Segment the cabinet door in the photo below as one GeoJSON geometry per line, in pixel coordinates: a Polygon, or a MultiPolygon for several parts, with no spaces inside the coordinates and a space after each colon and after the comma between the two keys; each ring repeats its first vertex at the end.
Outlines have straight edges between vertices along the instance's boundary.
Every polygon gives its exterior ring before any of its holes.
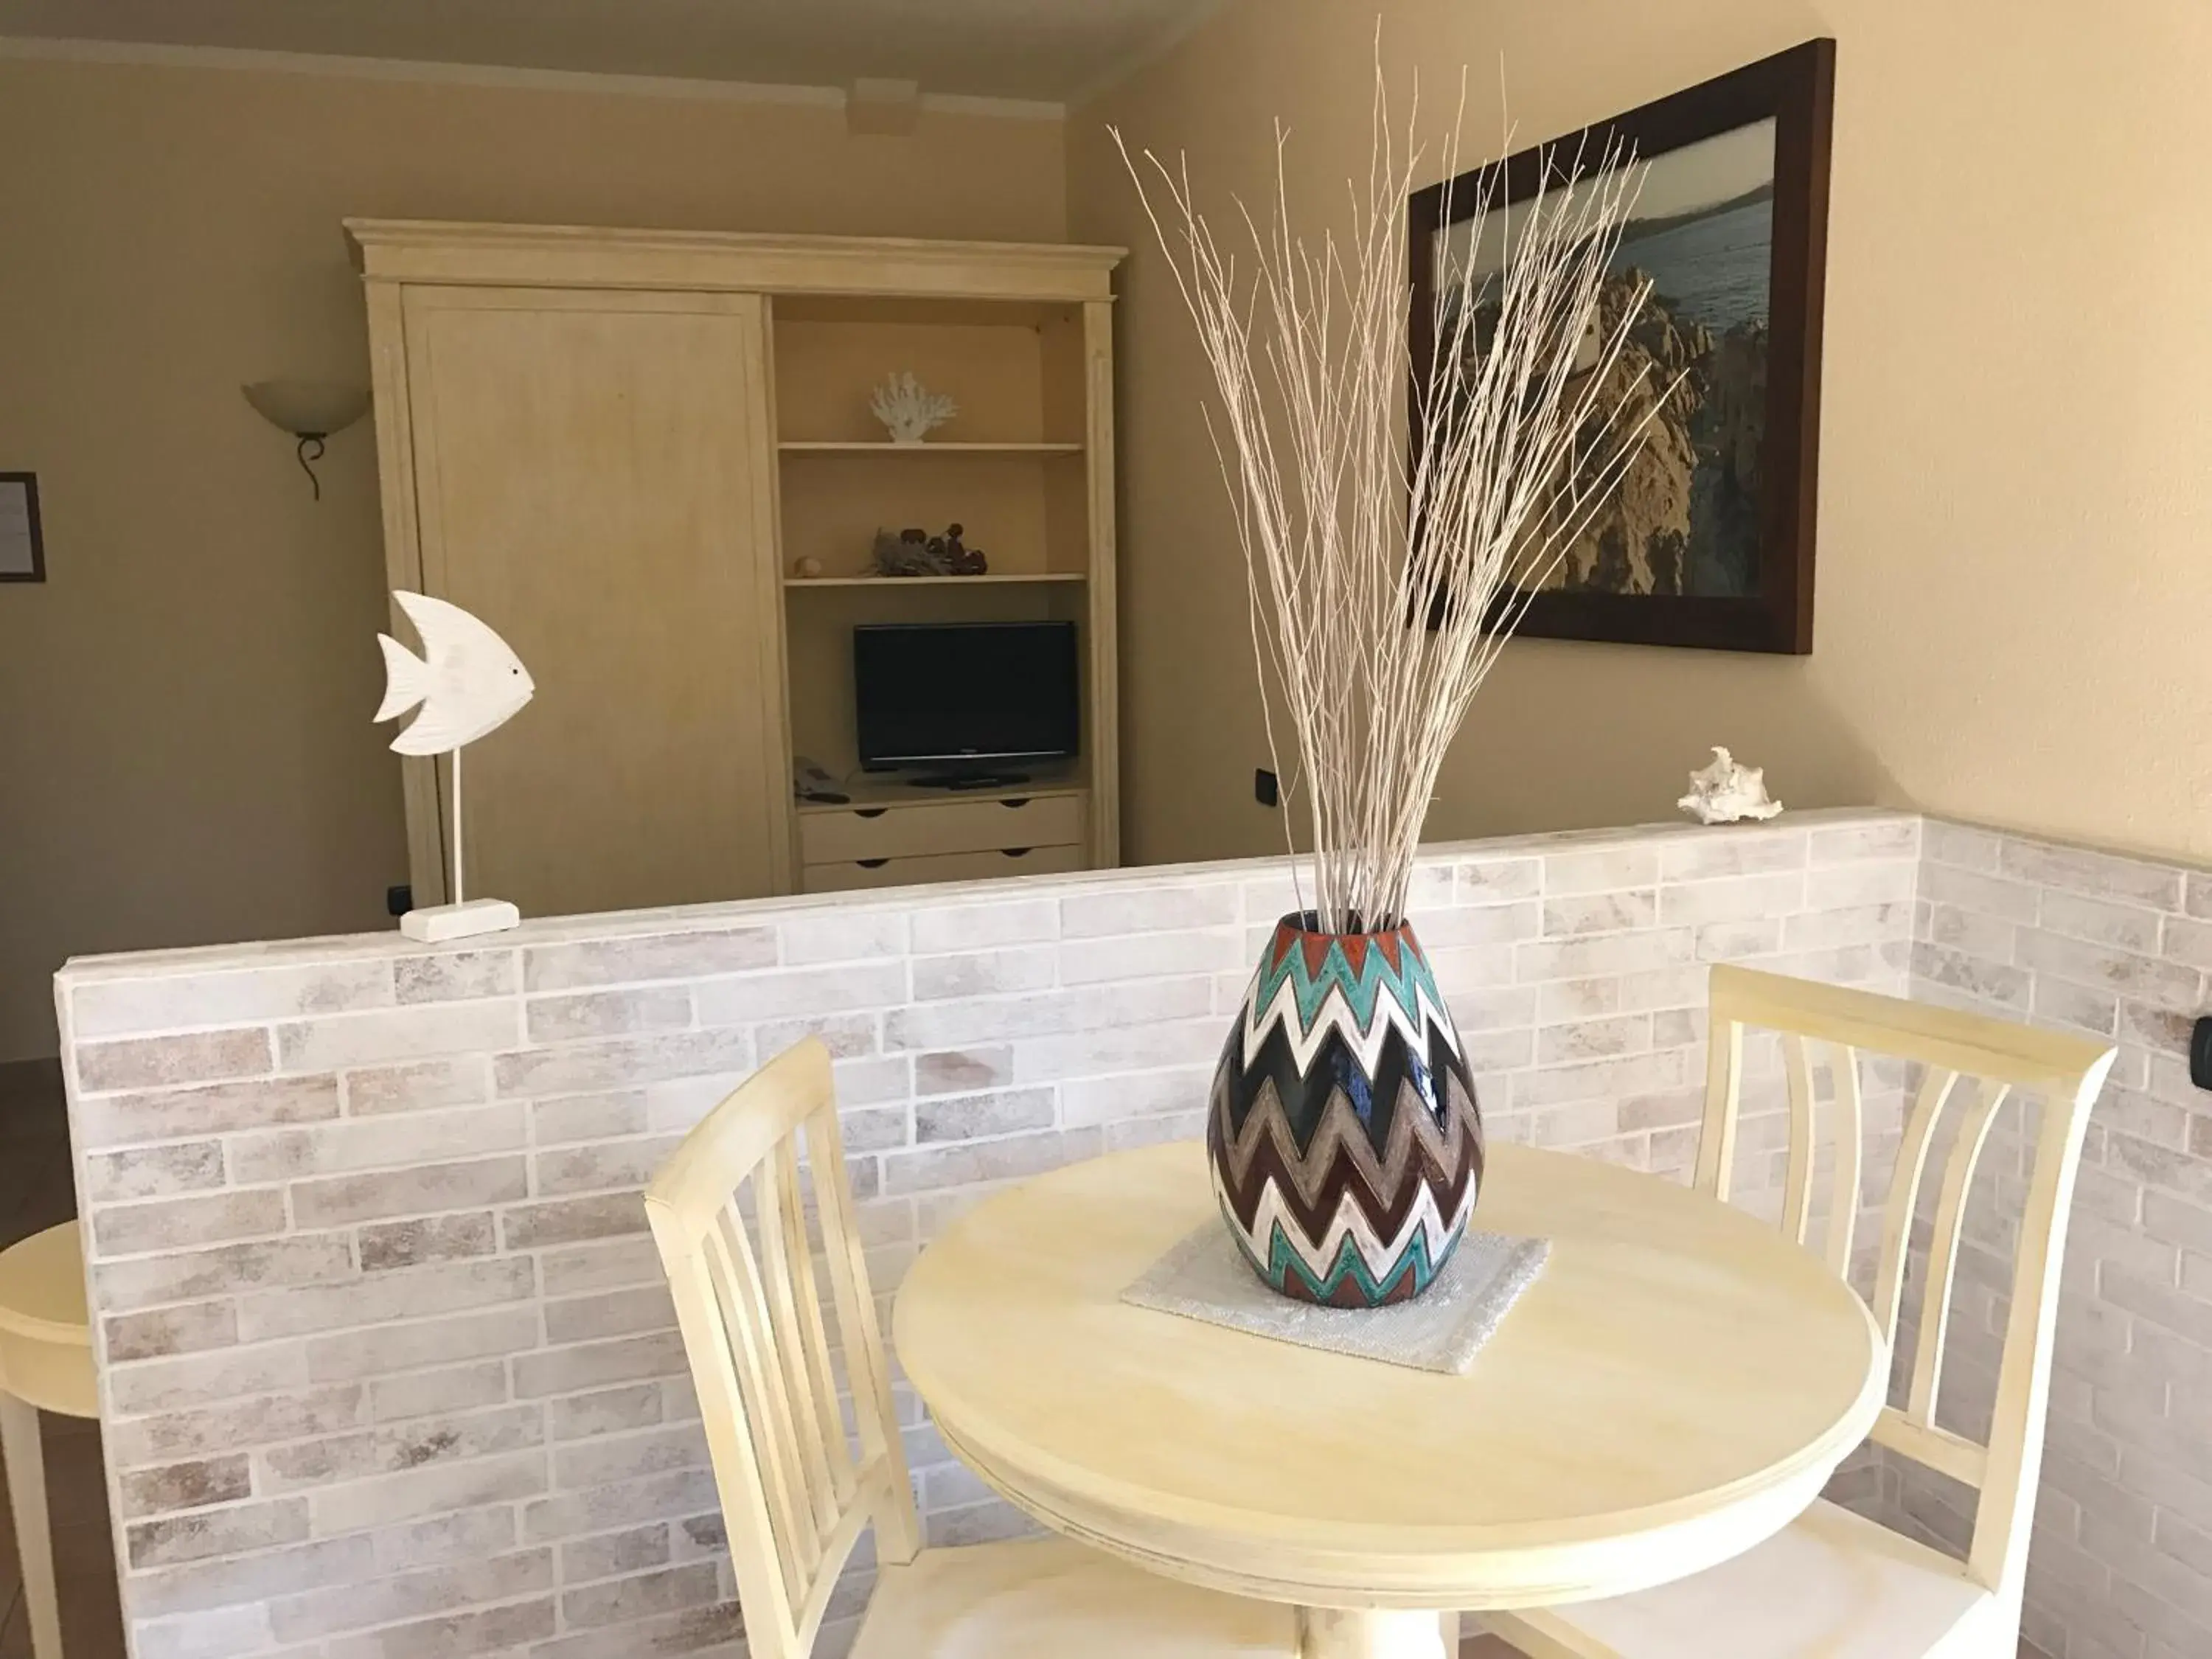
{"type": "MultiPolygon", "coordinates": [[[[464,829],[467,893],[513,900],[529,915],[568,914],[754,896],[788,887],[788,766],[774,522],[775,455],[769,415],[764,302],[757,296],[409,287],[402,302],[423,580],[428,591],[477,614],[512,644],[537,682],[534,702],[465,755],[464,829]]],[[[439,801],[451,834],[442,765],[439,801]]]]}

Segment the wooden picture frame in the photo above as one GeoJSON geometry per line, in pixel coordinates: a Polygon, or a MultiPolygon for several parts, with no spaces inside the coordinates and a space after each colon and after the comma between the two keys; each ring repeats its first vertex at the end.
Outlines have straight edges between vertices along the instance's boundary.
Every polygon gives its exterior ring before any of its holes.
{"type": "Polygon", "coordinates": [[[43,583],[46,579],[36,473],[0,471],[0,582],[43,583]]]}
{"type": "MultiPolygon", "coordinates": [[[[1764,355],[1764,399],[1737,400],[1739,429],[1717,445],[1686,423],[1704,418],[1704,382],[1698,383],[1698,414],[1686,417],[1680,442],[1694,459],[1677,477],[1680,530],[1650,532],[1648,546],[1629,550],[1637,528],[1626,526],[1583,563],[1568,562],[1563,583],[1531,594],[1518,631],[1534,636],[1805,655],[1812,651],[1819,412],[1835,41],[1820,38],[1628,112],[1416,192],[1408,201],[1412,361],[1418,380],[1433,358],[1437,277],[1455,226],[1469,222],[1485,201],[1494,210],[1531,198],[1576,157],[1626,152],[1644,165],[1650,240],[1741,208],[1756,216],[1758,190],[1689,212],[1665,214],[1667,189],[1652,191],[1671,153],[1735,135],[1733,154],[1748,155],[1765,137],[1748,130],[1772,122],[1771,225],[1763,337],[1753,315],[1720,336],[1679,301],[1663,319],[1709,342],[1706,366],[1740,341],[1764,355]],[[1743,441],[1744,409],[1764,405],[1749,471],[1756,489],[1740,483],[1743,441]]],[[[1634,225],[1613,268],[1635,264],[1634,225]]],[[[1739,283],[1730,302],[1753,305],[1739,283]]],[[[1729,367],[1750,380],[1739,351],[1729,367]]],[[[1667,299],[1655,278],[1654,301],[1667,299]]],[[[1411,441],[1423,442],[1417,417],[1411,441]]]]}

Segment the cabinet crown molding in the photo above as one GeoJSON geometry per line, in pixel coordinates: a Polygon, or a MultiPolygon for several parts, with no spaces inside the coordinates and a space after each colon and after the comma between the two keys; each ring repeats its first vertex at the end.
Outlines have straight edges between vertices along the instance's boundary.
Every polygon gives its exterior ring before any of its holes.
{"type": "Polygon", "coordinates": [[[1068,244],[969,242],[767,233],[647,230],[352,218],[343,222],[355,266],[369,283],[588,287],[1079,302],[1112,300],[1110,273],[1127,252],[1123,248],[1068,244]]]}

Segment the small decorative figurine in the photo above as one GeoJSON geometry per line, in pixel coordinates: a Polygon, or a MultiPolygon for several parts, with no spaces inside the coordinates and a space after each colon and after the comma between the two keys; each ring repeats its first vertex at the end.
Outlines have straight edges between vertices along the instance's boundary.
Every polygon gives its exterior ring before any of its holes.
{"type": "Polygon", "coordinates": [[[889,429],[893,443],[905,445],[920,444],[930,430],[956,416],[959,410],[951,397],[927,392],[909,371],[893,375],[872,392],[870,407],[876,416],[889,429]]]}
{"type": "Polygon", "coordinates": [[[1712,763],[1690,775],[1691,793],[1678,800],[1679,808],[1702,823],[1711,825],[1740,821],[1771,819],[1784,811],[1783,805],[1769,797],[1763,781],[1763,769],[1743,767],[1735,763],[1727,747],[1714,746],[1712,763]]]}
{"type": "Polygon", "coordinates": [[[879,527],[875,535],[872,556],[875,573],[883,576],[979,575],[988,574],[988,561],[981,550],[967,548],[962,540],[965,527],[956,522],[943,535],[933,537],[919,527],[909,527],[896,532],[879,527]]]}
{"type": "Polygon", "coordinates": [[[374,720],[387,721],[420,706],[417,717],[396,735],[390,746],[395,752],[413,756],[451,755],[453,902],[410,910],[401,920],[402,931],[410,939],[434,942],[511,928],[520,921],[519,909],[508,901],[464,897],[460,749],[501,726],[534,696],[534,683],[514,652],[496,633],[473,615],[446,601],[401,590],[392,596],[414,624],[424,647],[420,658],[387,635],[378,635],[387,672],[387,689],[374,720]]]}
{"type": "Polygon", "coordinates": [[[823,575],[823,568],[819,559],[811,556],[800,557],[793,563],[793,574],[797,578],[805,580],[818,580],[823,575]]]}
{"type": "Polygon", "coordinates": [[[964,526],[954,522],[942,538],[932,538],[928,544],[932,553],[941,560],[949,574],[958,575],[981,575],[988,573],[988,562],[981,550],[965,547],[962,540],[964,526]]]}
{"type": "Polygon", "coordinates": [[[884,576],[918,576],[941,574],[930,559],[926,532],[917,527],[897,532],[879,528],[875,534],[872,556],[876,574],[884,576]]]}

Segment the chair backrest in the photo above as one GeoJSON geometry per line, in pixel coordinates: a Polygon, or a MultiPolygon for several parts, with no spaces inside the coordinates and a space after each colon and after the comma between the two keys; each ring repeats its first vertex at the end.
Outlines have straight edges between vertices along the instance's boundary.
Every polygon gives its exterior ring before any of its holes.
{"type": "Polygon", "coordinates": [[[1858,1058],[1863,1052],[1914,1062],[1920,1069],[1883,1215],[1871,1310],[1893,1350],[1916,1214],[1936,1133],[1955,1099],[1966,1102],[1941,1176],[1905,1406],[1886,1406],[1872,1433],[1875,1441],[1978,1490],[1968,1573],[1996,1594],[2017,1595],[2023,1577],[2043,1441],[2064,1234],[2088,1115],[2117,1054],[2109,1044],[1899,999],[1723,965],[1711,972],[1707,1096],[1694,1183],[1723,1200],[1729,1197],[1735,1156],[1747,1028],[1779,1033],[1790,1118],[1781,1224],[1798,1243],[1805,1243],[1815,1182],[1814,1043],[1826,1046],[1831,1079],[1833,1157],[1825,1255],[1839,1274],[1849,1276],[1861,1181],[1864,1121],[1858,1058]],[[2038,1096],[2043,1104],[2021,1215],[1989,1442],[1985,1446],[1936,1424],[1948,1322],[1967,1194],[1999,1109],[2014,1091],[2038,1096]]]}
{"type": "Polygon", "coordinates": [[[840,1573],[869,1521],[876,1522],[878,1560],[911,1562],[920,1547],[919,1527],[890,1393],[885,1350],[866,1273],[838,1125],[830,1054],[811,1037],[768,1064],[722,1102],[688,1135],[646,1190],[645,1206],[667,1276],[704,1423],[751,1651],[756,1659],[802,1659],[810,1651],[840,1573]],[[810,1246],[799,1150],[802,1133],[859,1449],[852,1445],[810,1246]]]}

